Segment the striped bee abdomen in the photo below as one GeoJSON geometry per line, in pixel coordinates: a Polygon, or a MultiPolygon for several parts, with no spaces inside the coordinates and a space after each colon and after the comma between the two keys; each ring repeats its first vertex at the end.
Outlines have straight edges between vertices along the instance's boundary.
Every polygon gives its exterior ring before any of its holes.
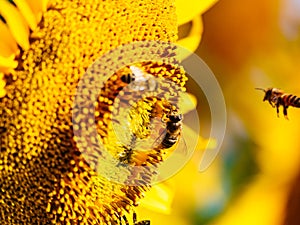
{"type": "Polygon", "coordinates": [[[289,106],[296,107],[300,108],[300,98],[295,95],[291,94],[284,94],[282,97],[284,105],[289,106]]]}

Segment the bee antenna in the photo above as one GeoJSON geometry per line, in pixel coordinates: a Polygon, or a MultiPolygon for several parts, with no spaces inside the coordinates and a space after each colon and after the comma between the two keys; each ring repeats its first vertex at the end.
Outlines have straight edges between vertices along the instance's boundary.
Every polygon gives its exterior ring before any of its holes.
{"type": "Polygon", "coordinates": [[[257,90],[261,90],[265,92],[266,92],[266,90],[262,88],[254,88],[257,90]]]}

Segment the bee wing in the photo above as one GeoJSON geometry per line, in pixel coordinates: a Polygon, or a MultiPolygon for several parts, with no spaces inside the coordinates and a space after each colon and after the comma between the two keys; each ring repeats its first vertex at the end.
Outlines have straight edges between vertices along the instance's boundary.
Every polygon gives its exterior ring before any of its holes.
{"type": "Polygon", "coordinates": [[[188,154],[186,141],[185,140],[183,136],[180,136],[178,140],[175,144],[175,146],[174,144],[175,148],[174,153],[176,153],[186,156],[188,154]]]}
{"type": "Polygon", "coordinates": [[[138,139],[136,142],[135,148],[139,150],[139,151],[146,152],[153,149],[159,145],[163,139],[164,138],[164,134],[161,133],[163,132],[160,132],[157,139],[157,132],[155,136],[155,133],[152,134],[148,137],[144,139],[138,139]]]}
{"type": "Polygon", "coordinates": [[[139,68],[135,66],[130,66],[130,68],[134,75],[137,81],[139,80],[143,80],[145,79],[144,76],[145,72],[144,72],[139,68]]]}
{"type": "Polygon", "coordinates": [[[135,77],[135,80],[138,81],[146,81],[153,78],[153,76],[152,75],[147,73],[138,67],[134,66],[130,66],[130,68],[133,73],[135,77]]]}
{"type": "Polygon", "coordinates": [[[163,131],[163,132],[160,133],[158,137],[159,138],[155,138],[157,139],[153,142],[151,147],[152,149],[156,148],[160,146],[167,132],[165,128],[163,131]]]}
{"type": "MultiPolygon", "coordinates": [[[[174,145],[169,148],[171,148],[175,150],[172,152],[184,155],[187,155],[188,151],[187,150],[187,145],[183,136],[181,134],[178,139],[174,145]]],[[[165,129],[154,142],[152,145],[151,149],[158,148],[160,148],[161,144],[162,143],[167,132],[165,129]]]]}
{"type": "Polygon", "coordinates": [[[118,142],[123,144],[124,145],[128,145],[130,142],[132,133],[131,133],[127,120],[123,119],[121,119],[117,117],[118,118],[112,119],[113,123],[112,127],[115,135],[118,140],[118,142]]]}
{"type": "Polygon", "coordinates": [[[157,87],[158,83],[156,79],[152,75],[147,73],[139,68],[135,66],[130,66],[130,68],[133,73],[135,77],[135,79],[133,83],[135,83],[134,86],[134,90],[144,91],[145,90],[154,91],[157,87]]]}

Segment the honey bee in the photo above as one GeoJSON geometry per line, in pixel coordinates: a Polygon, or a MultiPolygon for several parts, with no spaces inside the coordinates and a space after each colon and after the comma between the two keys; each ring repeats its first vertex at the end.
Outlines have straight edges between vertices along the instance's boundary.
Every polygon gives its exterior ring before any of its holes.
{"type": "MultiPolygon", "coordinates": [[[[151,148],[154,149],[154,148],[161,149],[166,149],[170,148],[176,144],[178,144],[177,149],[182,153],[187,154],[187,146],[183,137],[182,138],[183,119],[183,115],[176,110],[170,110],[162,119],[166,125],[165,129],[153,143],[151,148]]],[[[121,145],[125,149],[119,155],[119,165],[129,164],[132,163],[131,159],[137,145],[141,145],[143,141],[137,142],[137,138],[133,133],[130,143],[127,145],[121,145]]],[[[144,146],[140,149],[148,149],[144,146]]]]}
{"type": "Polygon", "coordinates": [[[178,143],[178,149],[185,154],[187,153],[187,146],[183,137],[180,136],[182,136],[183,122],[183,115],[179,113],[178,114],[178,110],[170,110],[170,112],[166,114],[165,118],[162,119],[166,121],[166,128],[165,130],[158,139],[155,143],[155,146],[166,149],[171,147],[178,143]]]}
{"type": "Polygon", "coordinates": [[[291,94],[285,93],[281,90],[276,88],[269,88],[265,89],[261,88],[256,88],[257,90],[261,90],[265,92],[265,95],[263,101],[266,101],[266,99],[273,108],[276,107],[277,115],[279,118],[279,109],[280,105],[283,106],[283,113],[285,118],[288,119],[287,112],[288,107],[290,106],[300,108],[300,98],[295,95],[291,94]]]}
{"type": "Polygon", "coordinates": [[[135,91],[143,91],[147,89],[149,91],[155,91],[157,87],[157,82],[153,76],[143,71],[139,68],[135,66],[130,66],[130,71],[131,69],[132,73],[124,74],[126,75],[121,76],[121,80],[125,83],[129,84],[132,83],[132,89],[135,91]]]}
{"type": "MultiPolygon", "coordinates": [[[[136,225],[150,225],[150,220],[145,220],[137,222],[137,216],[135,212],[133,214],[133,224],[136,225]]],[[[126,225],[129,225],[129,222],[125,216],[123,216],[123,220],[124,220],[126,225]]]]}

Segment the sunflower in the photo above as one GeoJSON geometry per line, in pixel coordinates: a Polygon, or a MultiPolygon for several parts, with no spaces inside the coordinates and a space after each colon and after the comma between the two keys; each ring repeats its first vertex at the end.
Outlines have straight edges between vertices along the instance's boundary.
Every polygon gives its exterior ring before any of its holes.
{"type": "MultiPolygon", "coordinates": [[[[71,1],[12,1],[0,0],[0,29],[2,33],[0,44],[0,107],[1,117],[0,121],[1,133],[0,181],[1,185],[0,206],[2,224],[71,224],[75,223],[86,224],[114,224],[130,222],[134,206],[138,205],[140,199],[150,187],[149,185],[129,186],[114,183],[98,175],[85,160],[78,150],[78,145],[86,147],[86,143],[80,142],[74,138],[71,114],[76,86],[89,65],[106,52],[123,44],[141,40],[156,40],[175,42],[177,38],[177,27],[175,6],[173,1],[108,1],[100,0],[92,2],[75,0],[71,1]]],[[[108,137],[106,114],[111,112],[108,96],[101,96],[98,100],[99,112],[96,116],[97,130],[102,138],[108,137]]],[[[205,1],[193,15],[193,28],[190,33],[190,37],[196,37],[199,42],[201,35],[201,26],[199,26],[199,16],[213,1],[205,1]]],[[[165,69],[160,72],[178,80],[182,87],[185,82],[185,76],[181,69],[167,67],[168,74],[165,69]]],[[[89,121],[80,121],[80,125],[85,128],[89,126],[89,121]]],[[[184,23],[190,20],[184,20],[185,16],[179,16],[179,23],[184,23]]],[[[194,39],[181,39],[182,43],[192,43],[194,39]]],[[[153,163],[152,159],[162,159],[159,155],[146,162],[153,163]]],[[[166,67],[154,63],[150,67],[166,67]]],[[[192,45],[188,48],[196,48],[192,45]]]]}

